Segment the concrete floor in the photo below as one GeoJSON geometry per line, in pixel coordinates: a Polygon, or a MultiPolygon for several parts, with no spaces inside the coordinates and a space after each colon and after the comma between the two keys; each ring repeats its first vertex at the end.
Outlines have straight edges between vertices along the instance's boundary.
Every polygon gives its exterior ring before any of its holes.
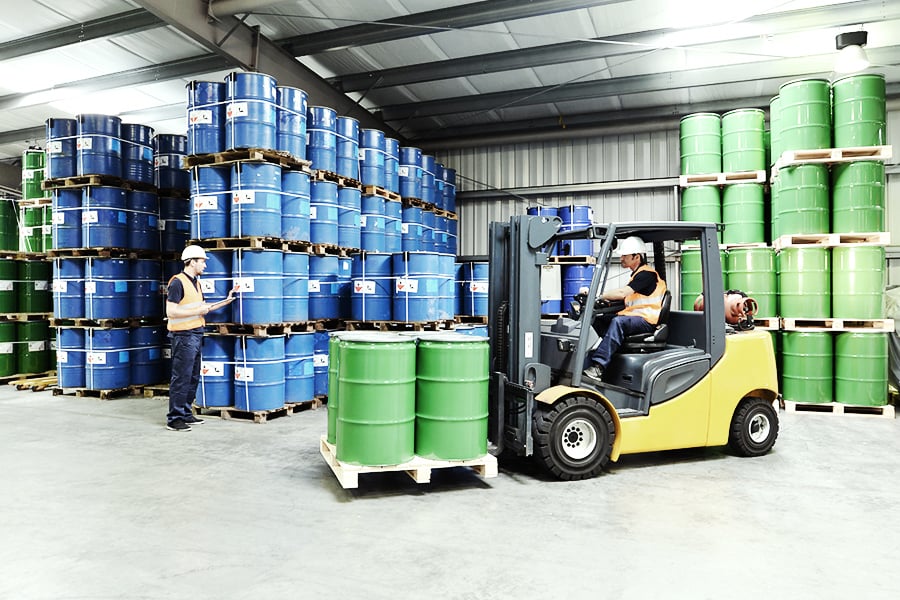
{"type": "Polygon", "coordinates": [[[759,459],[740,459],[714,449],[626,457],[594,481],[564,483],[546,479],[528,462],[502,463],[499,478],[484,480],[467,470],[434,471],[432,484],[418,486],[403,473],[361,475],[359,491],[343,491],[318,453],[318,439],[327,422],[324,408],[260,424],[210,419],[187,434],[164,430],[165,398],[105,401],[17,391],[5,385],[0,392],[0,455],[3,507],[0,511],[0,599],[113,599],[346,598],[387,599],[672,598],[897,599],[900,589],[895,572],[900,546],[894,506],[900,496],[900,421],[861,417],[782,413],[782,432],[773,452],[759,459]]]}

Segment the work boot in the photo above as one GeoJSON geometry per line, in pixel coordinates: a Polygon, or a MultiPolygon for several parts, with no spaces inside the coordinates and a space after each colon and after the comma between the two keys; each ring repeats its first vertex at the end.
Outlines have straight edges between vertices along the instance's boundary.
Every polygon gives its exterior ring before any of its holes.
{"type": "Polygon", "coordinates": [[[583,371],[584,376],[598,381],[602,379],[603,370],[600,366],[593,365],[583,371]]]}
{"type": "Polygon", "coordinates": [[[181,419],[176,419],[166,425],[167,430],[176,431],[182,432],[191,430],[191,427],[187,424],[181,419]]]}

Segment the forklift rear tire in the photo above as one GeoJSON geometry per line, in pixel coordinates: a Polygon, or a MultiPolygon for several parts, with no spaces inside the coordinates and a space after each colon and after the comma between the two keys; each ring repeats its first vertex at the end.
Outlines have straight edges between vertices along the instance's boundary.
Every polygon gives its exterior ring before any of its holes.
{"type": "Polygon", "coordinates": [[[760,398],[747,398],[738,407],[732,420],[728,444],[732,451],[740,456],[751,457],[760,456],[767,453],[774,445],[778,435],[779,427],[778,415],[771,403],[760,398]]]}
{"type": "Polygon", "coordinates": [[[585,397],[569,397],[558,402],[551,407],[537,410],[534,417],[535,457],[552,475],[563,480],[579,480],[593,477],[600,473],[609,460],[615,436],[615,429],[612,418],[606,407],[594,399],[585,397]]]}

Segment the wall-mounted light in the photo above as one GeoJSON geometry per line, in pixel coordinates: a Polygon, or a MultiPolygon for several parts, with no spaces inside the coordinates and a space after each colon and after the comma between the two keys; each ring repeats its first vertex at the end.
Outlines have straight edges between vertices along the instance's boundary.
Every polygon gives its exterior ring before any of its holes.
{"type": "Polygon", "coordinates": [[[867,44],[867,32],[862,30],[838,34],[836,37],[836,47],[839,52],[834,66],[835,72],[842,73],[850,73],[864,70],[870,65],[869,60],[863,47],[867,44]]]}

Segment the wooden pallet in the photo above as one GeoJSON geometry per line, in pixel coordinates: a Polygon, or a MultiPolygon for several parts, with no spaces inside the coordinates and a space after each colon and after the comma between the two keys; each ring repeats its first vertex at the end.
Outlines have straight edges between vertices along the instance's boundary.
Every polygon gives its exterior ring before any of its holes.
{"type": "Polygon", "coordinates": [[[49,191],[59,189],[66,189],[79,188],[91,186],[103,186],[118,187],[130,191],[143,191],[155,193],[158,192],[157,188],[154,184],[146,182],[131,181],[117,176],[102,174],[89,174],[85,175],[46,179],[42,181],[42,190],[49,191]]]}
{"type": "Polygon", "coordinates": [[[79,397],[90,397],[97,398],[101,400],[109,400],[127,397],[142,396],[144,386],[136,385],[123,388],[98,390],[86,388],[60,388],[58,387],[53,389],[53,395],[63,395],[79,397]]]}
{"type": "Polygon", "coordinates": [[[36,391],[42,391],[56,386],[58,382],[57,375],[42,377],[37,377],[16,381],[9,382],[9,385],[13,386],[20,391],[27,390],[36,391]]]}
{"type": "Polygon", "coordinates": [[[432,210],[437,216],[445,218],[449,220],[458,220],[458,216],[455,213],[448,211],[436,207],[432,210]]]}
{"type": "Polygon", "coordinates": [[[144,386],[143,393],[144,397],[148,398],[157,397],[167,397],[169,394],[169,384],[159,384],[155,385],[150,385],[144,386]]]}
{"type": "Polygon", "coordinates": [[[479,315],[457,315],[453,318],[455,322],[461,324],[488,324],[488,317],[479,315]]]}
{"type": "Polygon", "coordinates": [[[360,251],[359,249],[342,247],[331,244],[326,244],[316,243],[310,245],[309,253],[316,256],[336,256],[346,258],[352,254],[360,251]]]}
{"type": "Polygon", "coordinates": [[[0,259],[21,260],[30,260],[30,261],[46,259],[47,253],[28,252],[13,250],[0,250],[0,259]]]}
{"type": "Polygon", "coordinates": [[[47,371],[34,373],[23,373],[0,377],[0,385],[6,384],[11,385],[23,384],[27,382],[49,377],[56,377],[57,371],[55,369],[47,371]]]}
{"type": "Polygon", "coordinates": [[[184,160],[184,168],[191,168],[197,166],[208,166],[229,164],[237,162],[266,162],[279,165],[279,166],[312,174],[310,169],[311,161],[296,158],[287,153],[273,150],[254,148],[248,149],[239,149],[213,153],[186,156],[184,160]]]}
{"type": "Polygon", "coordinates": [[[679,187],[689,187],[715,185],[725,185],[745,183],[766,183],[766,170],[755,170],[753,171],[727,172],[711,174],[693,175],[679,175],[679,187]]]}
{"type": "Polygon", "coordinates": [[[63,248],[47,250],[46,255],[51,258],[120,258],[124,259],[141,258],[145,257],[150,258],[158,258],[161,253],[149,251],[141,251],[123,248],[63,248]]]}
{"type": "Polygon", "coordinates": [[[862,160],[885,161],[892,159],[892,145],[874,146],[799,150],[785,150],[773,166],[772,172],[773,178],[780,169],[801,164],[827,164],[844,163],[862,160]]]}
{"type": "Polygon", "coordinates": [[[315,170],[311,176],[311,181],[326,181],[336,183],[341,187],[362,190],[362,185],[359,180],[330,171],[324,170],[315,170]]]}
{"type": "Polygon", "coordinates": [[[840,415],[853,415],[895,419],[895,407],[889,404],[881,406],[867,406],[844,404],[835,402],[827,403],[806,403],[783,400],[784,407],[787,412],[798,413],[814,413],[840,415]]]}
{"type": "Polygon", "coordinates": [[[274,409],[253,411],[238,409],[232,406],[226,407],[204,407],[193,404],[194,414],[219,417],[224,420],[238,420],[251,421],[255,423],[265,423],[270,419],[285,416],[290,416],[299,412],[318,408],[323,405],[317,398],[306,402],[287,403],[280,407],[274,409]]]}
{"type": "Polygon", "coordinates": [[[486,479],[497,477],[498,469],[496,457],[489,454],[470,460],[449,461],[428,459],[416,457],[409,461],[401,464],[384,466],[363,466],[350,464],[336,459],[336,447],[328,443],[325,435],[320,437],[320,454],[331,469],[343,489],[355,489],[359,487],[358,478],[359,474],[391,472],[405,472],[418,484],[430,483],[432,470],[445,468],[464,467],[470,468],[486,479]]]}
{"type": "Polygon", "coordinates": [[[789,331],[828,332],[886,333],[895,332],[894,320],[890,319],[873,319],[865,320],[838,318],[791,318],[783,317],[781,321],[782,329],[789,331]]]}
{"type": "Polygon", "coordinates": [[[401,197],[399,194],[378,186],[365,185],[361,187],[363,195],[379,196],[387,200],[401,202],[401,197]]]}
{"type": "Polygon", "coordinates": [[[230,335],[239,336],[243,335],[257,337],[275,337],[293,333],[303,333],[313,331],[316,327],[316,321],[306,321],[302,322],[261,324],[221,323],[207,323],[207,330],[222,335],[230,335]]]}
{"type": "Polygon", "coordinates": [[[419,208],[426,209],[432,206],[432,205],[419,198],[407,197],[402,197],[401,201],[404,207],[415,207],[419,208]]]}
{"type": "Polygon", "coordinates": [[[10,313],[6,314],[0,314],[0,321],[15,322],[24,322],[48,320],[52,317],[52,313],[10,313]]]}
{"type": "Polygon", "coordinates": [[[197,245],[206,249],[226,250],[233,249],[258,249],[283,250],[283,241],[279,238],[265,236],[246,236],[244,237],[227,237],[217,238],[195,239],[189,240],[189,245],[197,245]]]}
{"type": "Polygon", "coordinates": [[[45,197],[43,198],[37,198],[18,200],[16,202],[19,207],[33,207],[52,206],[52,197],[45,197]]]}
{"type": "Polygon", "coordinates": [[[821,247],[852,246],[885,246],[890,244],[890,232],[866,232],[864,233],[833,233],[811,234],[786,234],[781,236],[774,242],[773,246],[777,252],[788,247],[808,247],[812,246],[821,247]]]}
{"type": "Polygon", "coordinates": [[[842,233],[832,234],[838,237],[835,247],[850,246],[886,246],[891,244],[891,236],[890,232],[871,232],[869,233],[842,233]]]}
{"type": "Polygon", "coordinates": [[[342,330],[346,329],[346,323],[344,319],[319,319],[314,322],[314,331],[327,331],[342,330]]]}
{"type": "Polygon", "coordinates": [[[97,328],[101,329],[124,328],[131,328],[147,326],[160,326],[164,323],[162,318],[152,318],[130,317],[131,318],[109,319],[99,319],[77,318],[71,319],[49,318],[50,326],[56,328],[97,328]]]}
{"type": "Polygon", "coordinates": [[[592,256],[576,256],[555,255],[547,257],[548,263],[553,264],[580,265],[594,265],[597,261],[596,257],[592,256]]]}
{"type": "MultiPolygon", "coordinates": [[[[764,242],[754,242],[752,243],[749,242],[745,243],[733,243],[723,244],[719,247],[727,250],[732,249],[752,249],[765,248],[770,247],[764,242]]],[[[699,246],[696,246],[695,249],[699,249],[699,246]]]]}
{"type": "Polygon", "coordinates": [[[354,321],[350,320],[345,322],[347,330],[352,331],[373,331],[390,332],[413,331],[427,331],[450,330],[454,324],[454,320],[441,320],[414,322],[398,321],[354,321]]]}
{"type": "Polygon", "coordinates": [[[777,317],[758,317],[753,315],[754,328],[765,330],[780,330],[780,319],[777,317]]]}
{"type": "Polygon", "coordinates": [[[303,253],[309,253],[312,246],[311,242],[307,241],[289,240],[282,240],[282,252],[303,253]]]}

